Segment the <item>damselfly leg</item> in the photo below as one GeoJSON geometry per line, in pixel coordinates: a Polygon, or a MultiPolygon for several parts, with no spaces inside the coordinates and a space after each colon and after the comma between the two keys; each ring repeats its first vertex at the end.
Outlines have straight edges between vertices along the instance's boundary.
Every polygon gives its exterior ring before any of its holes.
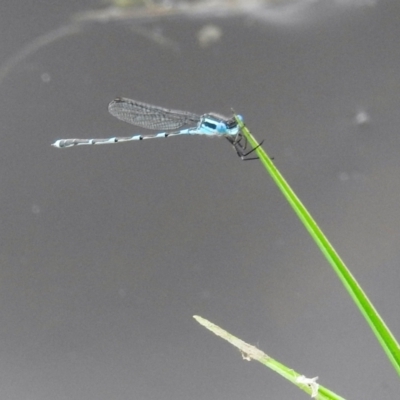
{"type": "Polygon", "coordinates": [[[259,156],[246,158],[248,156],[252,153],[259,147],[263,144],[263,141],[255,147],[250,150],[251,151],[246,152],[248,142],[245,136],[243,135],[239,132],[235,137],[229,136],[225,136],[232,145],[237,153],[238,156],[244,161],[256,160],[260,158],[258,157],[259,156]]]}

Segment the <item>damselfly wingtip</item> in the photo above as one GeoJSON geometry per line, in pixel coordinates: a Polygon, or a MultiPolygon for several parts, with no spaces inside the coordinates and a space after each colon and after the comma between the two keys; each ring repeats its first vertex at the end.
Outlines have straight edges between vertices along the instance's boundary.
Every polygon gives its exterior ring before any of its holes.
{"type": "Polygon", "coordinates": [[[109,103],[108,108],[109,112],[117,103],[119,103],[123,102],[123,98],[118,97],[114,99],[109,103]]]}

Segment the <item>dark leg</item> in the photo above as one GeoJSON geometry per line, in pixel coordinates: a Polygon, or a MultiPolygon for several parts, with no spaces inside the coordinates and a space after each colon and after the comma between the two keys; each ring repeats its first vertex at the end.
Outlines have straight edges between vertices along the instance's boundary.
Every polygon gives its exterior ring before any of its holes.
{"type": "Polygon", "coordinates": [[[255,160],[260,158],[258,157],[259,156],[255,157],[245,158],[253,152],[259,147],[263,144],[263,141],[257,146],[249,151],[247,152],[246,153],[247,144],[247,140],[243,135],[239,133],[235,138],[229,137],[231,136],[225,136],[228,140],[233,146],[239,157],[244,161],[255,160]]]}

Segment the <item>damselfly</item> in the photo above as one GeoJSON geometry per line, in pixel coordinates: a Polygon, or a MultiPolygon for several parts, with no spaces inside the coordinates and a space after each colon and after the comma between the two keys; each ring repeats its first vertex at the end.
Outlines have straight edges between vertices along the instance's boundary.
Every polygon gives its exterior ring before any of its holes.
{"type": "Polygon", "coordinates": [[[172,110],[125,98],[117,98],[108,105],[108,111],[117,118],[128,123],[148,129],[157,130],[165,129],[171,131],[159,133],[152,135],[138,135],[127,137],[117,137],[93,139],[60,139],[51,145],[58,148],[63,148],[82,145],[91,145],[108,144],[155,138],[163,138],[180,135],[204,135],[218,137],[224,137],[232,144],[238,155],[243,160],[255,159],[258,157],[250,158],[245,158],[256,149],[255,148],[246,152],[247,141],[242,134],[238,125],[234,117],[229,118],[213,113],[208,113],[200,116],[186,111],[172,110]],[[177,130],[185,126],[189,126],[187,129],[177,130]]]}

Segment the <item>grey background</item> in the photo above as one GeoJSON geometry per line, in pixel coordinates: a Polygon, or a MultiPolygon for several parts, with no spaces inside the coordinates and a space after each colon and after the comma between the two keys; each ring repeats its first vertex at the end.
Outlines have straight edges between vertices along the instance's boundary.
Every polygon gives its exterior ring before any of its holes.
{"type": "Polygon", "coordinates": [[[108,146],[55,149],[49,145],[58,138],[127,135],[143,132],[109,116],[106,104],[116,96],[125,96],[160,105],[201,113],[213,110],[228,115],[232,106],[245,117],[248,127],[264,146],[360,282],[395,335],[400,338],[400,112],[400,7],[398,1],[302,2],[300,8],[265,9],[234,16],[177,16],[168,18],[80,24],[80,32],[35,48],[35,39],[68,24],[72,14],[102,5],[94,1],[56,1],[12,2],[1,6],[0,89],[1,144],[0,149],[0,398],[5,399],[115,399],[171,400],[300,399],[309,397],[257,363],[243,361],[237,351],[198,325],[191,316],[198,313],[309,377],[320,376],[320,383],[349,399],[389,399],[398,398],[398,378],[366,324],[331,269],[259,163],[242,163],[225,140],[185,137],[108,146]],[[197,34],[205,24],[214,24],[223,31],[221,40],[205,49],[198,45],[197,34]],[[167,39],[163,44],[139,34],[130,28],[138,27],[167,39]],[[357,116],[368,116],[367,123],[357,123],[357,116]]]}

